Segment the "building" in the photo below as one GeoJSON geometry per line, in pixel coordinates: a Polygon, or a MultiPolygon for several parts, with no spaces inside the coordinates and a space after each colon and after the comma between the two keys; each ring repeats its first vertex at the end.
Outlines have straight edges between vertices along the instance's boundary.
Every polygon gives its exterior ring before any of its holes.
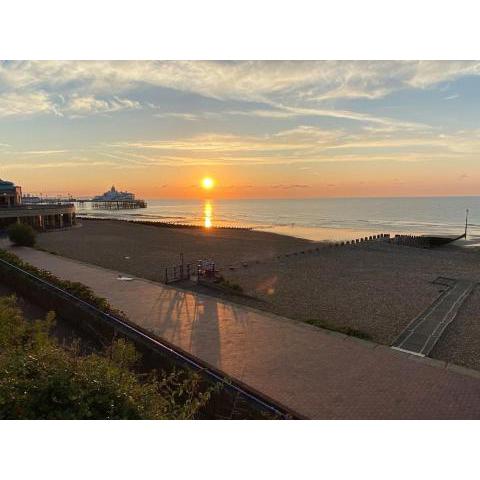
{"type": "Polygon", "coordinates": [[[0,179],[0,207],[10,207],[22,204],[22,198],[21,187],[15,186],[12,182],[6,181],[0,179]]]}
{"type": "Polygon", "coordinates": [[[94,197],[93,200],[94,202],[117,201],[135,201],[135,194],[129,192],[117,191],[114,185],[110,190],[111,191],[106,192],[102,195],[94,197]]]}
{"type": "Polygon", "coordinates": [[[9,181],[0,180],[0,230],[13,223],[26,223],[38,230],[42,230],[54,228],[61,228],[71,226],[76,223],[75,214],[75,207],[73,203],[43,204],[23,204],[22,199],[22,191],[20,187],[9,181]]]}

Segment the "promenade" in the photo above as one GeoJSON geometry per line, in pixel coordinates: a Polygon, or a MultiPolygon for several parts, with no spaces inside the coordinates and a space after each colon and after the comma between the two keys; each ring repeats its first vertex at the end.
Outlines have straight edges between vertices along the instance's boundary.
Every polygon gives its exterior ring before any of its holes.
{"type": "Polygon", "coordinates": [[[89,286],[99,295],[107,298],[114,307],[124,311],[133,322],[252,387],[262,392],[305,417],[320,419],[480,419],[480,372],[463,369],[454,365],[393,350],[387,347],[321,329],[261,311],[137,278],[132,281],[119,281],[120,273],[28,248],[12,248],[13,252],[26,261],[36,266],[50,271],[61,278],[81,282],[89,286]]]}

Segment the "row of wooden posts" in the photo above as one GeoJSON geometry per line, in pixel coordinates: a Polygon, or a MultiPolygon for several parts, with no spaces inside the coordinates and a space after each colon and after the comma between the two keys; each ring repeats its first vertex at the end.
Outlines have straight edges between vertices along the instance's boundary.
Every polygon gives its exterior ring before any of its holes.
{"type": "Polygon", "coordinates": [[[410,246],[422,248],[430,247],[430,243],[429,239],[423,236],[407,235],[400,235],[396,234],[394,238],[390,239],[390,243],[395,244],[393,245],[410,246]]]}
{"type": "MultiPolygon", "coordinates": [[[[304,250],[296,252],[277,255],[277,259],[316,253],[320,252],[323,248],[330,247],[337,247],[349,245],[357,245],[365,242],[382,240],[386,240],[390,239],[390,234],[383,233],[381,234],[373,235],[352,240],[332,243],[325,244],[325,246],[304,250]]],[[[242,262],[239,266],[246,268],[250,265],[253,265],[263,263],[259,260],[249,262],[242,262]]],[[[232,264],[229,268],[230,270],[234,270],[238,267],[232,264]]]]}
{"type": "MultiPolygon", "coordinates": [[[[325,244],[325,247],[318,247],[291,253],[277,255],[277,259],[315,253],[317,253],[322,249],[328,247],[339,247],[344,246],[359,245],[366,242],[382,240],[397,245],[423,247],[427,246],[427,241],[424,237],[411,235],[396,235],[393,239],[389,233],[384,233],[373,235],[351,240],[344,241],[325,244]]],[[[196,269],[190,264],[182,264],[165,268],[165,283],[170,283],[176,281],[189,279],[196,269]]],[[[260,259],[252,262],[242,262],[238,266],[232,265],[228,269],[233,270],[239,267],[247,268],[249,265],[260,264],[260,259]]]]}

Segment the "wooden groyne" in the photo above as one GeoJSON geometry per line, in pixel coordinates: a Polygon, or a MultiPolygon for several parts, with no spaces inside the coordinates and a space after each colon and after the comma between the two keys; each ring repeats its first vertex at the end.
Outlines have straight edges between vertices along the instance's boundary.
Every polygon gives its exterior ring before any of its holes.
{"type": "Polygon", "coordinates": [[[158,227],[161,228],[173,228],[186,229],[209,230],[213,231],[218,230],[233,230],[250,231],[254,229],[251,227],[229,226],[214,226],[207,228],[203,225],[158,221],[135,219],[123,219],[111,217],[111,218],[100,217],[89,215],[78,214],[76,218],[84,220],[107,221],[112,221],[145,225],[158,227]]]}
{"type": "Polygon", "coordinates": [[[226,269],[235,270],[239,268],[249,268],[247,267],[273,261],[271,260],[280,260],[291,257],[299,257],[316,254],[327,248],[335,248],[349,246],[356,246],[365,244],[369,242],[390,241],[391,235],[387,233],[378,234],[356,239],[337,242],[322,242],[321,245],[299,251],[280,254],[263,260],[244,261],[232,264],[225,268],[219,268],[219,272],[226,269]]]}
{"type": "Polygon", "coordinates": [[[421,248],[431,248],[443,246],[461,239],[466,238],[466,233],[458,236],[440,236],[418,235],[396,235],[390,242],[396,245],[407,246],[421,248]]]}

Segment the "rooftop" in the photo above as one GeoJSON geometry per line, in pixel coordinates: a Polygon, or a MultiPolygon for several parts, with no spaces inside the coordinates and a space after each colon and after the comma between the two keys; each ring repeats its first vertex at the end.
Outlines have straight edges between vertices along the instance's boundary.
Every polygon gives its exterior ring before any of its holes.
{"type": "Polygon", "coordinates": [[[7,181],[0,179],[0,192],[15,192],[16,188],[18,188],[16,186],[13,182],[7,181]]]}

